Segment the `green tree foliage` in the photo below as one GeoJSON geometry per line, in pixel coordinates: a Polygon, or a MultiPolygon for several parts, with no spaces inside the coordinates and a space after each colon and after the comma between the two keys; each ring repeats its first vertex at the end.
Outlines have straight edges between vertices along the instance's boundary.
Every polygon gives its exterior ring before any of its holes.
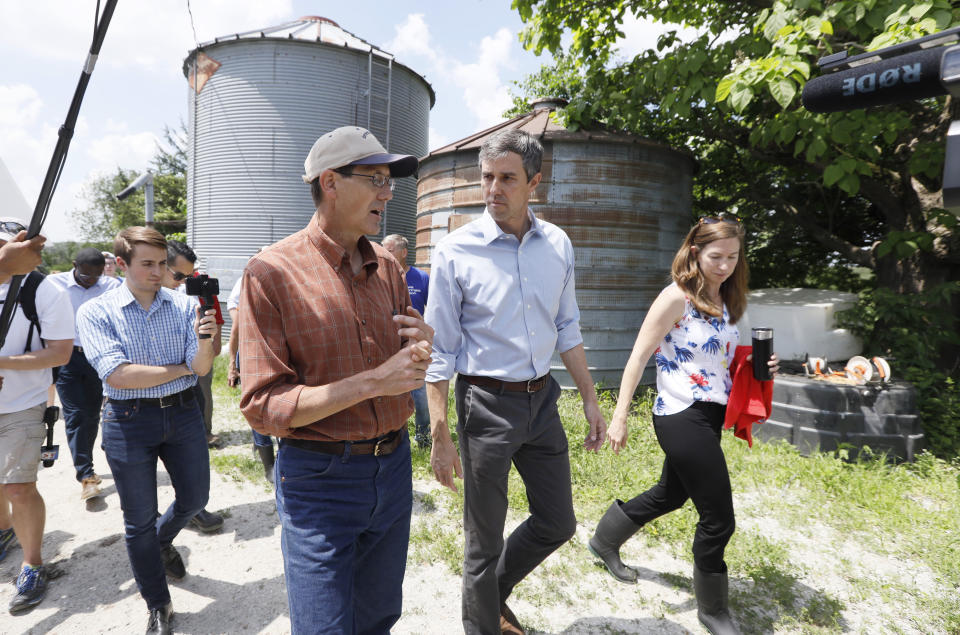
{"type": "Polygon", "coordinates": [[[94,247],[102,251],[112,251],[113,247],[111,242],[92,243],[88,242],[65,241],[54,243],[47,243],[41,253],[44,268],[48,272],[52,273],[66,271],[72,269],[73,259],[79,250],[86,247],[94,247]]]}
{"type": "Polygon", "coordinates": [[[570,101],[560,116],[570,128],[599,126],[640,135],[692,150],[701,165],[694,184],[694,214],[737,213],[747,225],[753,286],[821,286],[864,291],[857,311],[868,348],[894,355],[918,387],[928,430],[941,454],[957,453],[955,418],[960,415],[956,339],[897,341],[876,336],[883,333],[905,340],[924,325],[948,334],[958,332],[960,259],[957,218],[942,209],[942,176],[945,134],[951,120],[960,117],[960,107],[949,97],[910,102],[895,106],[828,114],[812,114],[801,107],[800,92],[822,56],[847,49],[854,54],[929,35],[960,23],[960,4],[942,0],[699,0],[684,3],[654,0],[514,0],[513,5],[527,25],[520,37],[529,50],[554,53],[555,62],[521,84],[522,95],[514,109],[531,97],[559,95],[570,101]],[[616,52],[627,16],[693,28],[698,35],[679,39],[679,27],[660,36],[654,47],[627,59],[616,52]],[[910,357],[923,356],[930,365],[916,365],[910,357]]]}
{"type": "MultiPolygon", "coordinates": [[[[82,197],[86,202],[86,207],[75,212],[81,236],[89,241],[111,241],[118,231],[129,226],[144,224],[144,193],[142,188],[121,202],[114,196],[142,174],[136,170],[119,167],[114,172],[96,177],[84,185],[82,197]]],[[[154,172],[154,222],[157,229],[166,235],[184,231],[186,224],[186,132],[182,123],[178,131],[165,126],[163,145],[159,144],[150,169],[154,172]]]]}
{"type": "MultiPolygon", "coordinates": [[[[559,64],[528,80],[524,87],[542,95],[553,88],[569,94],[564,123],[574,128],[601,125],[691,148],[702,164],[697,180],[697,214],[733,210],[748,220],[750,231],[767,249],[754,249],[754,263],[784,258],[779,248],[793,245],[791,267],[801,270],[813,262],[858,265],[876,273],[881,285],[902,292],[920,291],[927,284],[948,280],[960,259],[953,216],[942,213],[940,193],[944,135],[953,105],[943,97],[886,108],[822,115],[809,113],[800,106],[799,93],[820,56],[846,48],[873,49],[934,32],[960,21],[960,11],[945,0],[917,3],[900,0],[756,0],[748,2],[705,0],[683,3],[648,0],[515,0],[514,6],[528,25],[521,36],[527,48],[561,54],[559,64]],[[700,36],[681,43],[675,29],[660,37],[655,47],[628,59],[617,59],[616,48],[625,15],[696,28],[700,36]],[[561,37],[569,32],[571,44],[562,52],[561,37]]],[[[801,277],[783,263],[776,274],[791,281],[801,277]]]]}

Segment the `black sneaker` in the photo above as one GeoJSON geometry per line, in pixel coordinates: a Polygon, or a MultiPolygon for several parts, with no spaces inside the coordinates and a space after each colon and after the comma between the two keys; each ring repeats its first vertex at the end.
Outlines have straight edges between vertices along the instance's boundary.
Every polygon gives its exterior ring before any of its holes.
{"type": "Polygon", "coordinates": [[[16,580],[16,587],[17,593],[8,606],[11,614],[15,614],[27,611],[37,605],[44,599],[47,588],[47,573],[42,565],[38,566],[25,565],[16,580]]]}
{"type": "Polygon", "coordinates": [[[163,547],[161,555],[165,570],[167,576],[175,580],[180,580],[186,576],[186,570],[182,558],[172,544],[163,547]]]}
{"type": "Polygon", "coordinates": [[[222,528],[224,520],[221,515],[209,512],[204,509],[199,512],[189,521],[191,525],[197,528],[204,533],[210,533],[215,532],[222,528]]]}

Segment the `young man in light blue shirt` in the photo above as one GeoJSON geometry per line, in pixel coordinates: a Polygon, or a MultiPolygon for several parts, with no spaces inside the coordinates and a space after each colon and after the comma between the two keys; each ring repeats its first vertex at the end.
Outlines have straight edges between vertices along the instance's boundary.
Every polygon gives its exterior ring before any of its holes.
{"type": "Polygon", "coordinates": [[[462,603],[463,625],[467,634],[524,633],[506,602],[513,588],[545,558],[573,535],[576,524],[572,501],[568,446],[556,404],[561,388],[549,374],[551,355],[557,351],[581,394],[589,430],[584,446],[594,452],[603,444],[606,426],[585,359],[575,292],[573,247],[561,228],[532,216],[527,203],[541,179],[542,145],[522,131],[508,130],[487,139],[480,150],[481,192],[487,207],[480,218],[441,239],[433,253],[426,321],[435,329],[434,354],[426,377],[433,441],[431,463],[439,483],[456,490],[452,475],[463,477],[465,548],[462,603]],[[524,481],[532,514],[504,541],[502,537],[507,507],[507,479],[512,462],[524,481]],[[459,458],[447,425],[447,386],[454,373],[459,374],[455,388],[459,458]]]}
{"type": "Polygon", "coordinates": [[[76,325],[86,356],[103,381],[107,398],[103,408],[102,443],[121,502],[128,554],[136,583],[149,609],[147,633],[169,633],[173,611],[165,574],[177,580],[187,575],[183,562],[172,542],[179,532],[206,504],[209,490],[209,459],[204,426],[194,387],[198,376],[210,372],[214,356],[212,338],[218,333],[213,309],[201,318],[196,300],[161,287],[167,266],[166,241],[158,231],[143,227],[129,227],[118,233],[113,247],[119,265],[126,273],[123,285],[80,307],[76,325]],[[164,463],[175,492],[175,500],[162,515],[158,511],[156,470],[158,457],[164,463]]]}

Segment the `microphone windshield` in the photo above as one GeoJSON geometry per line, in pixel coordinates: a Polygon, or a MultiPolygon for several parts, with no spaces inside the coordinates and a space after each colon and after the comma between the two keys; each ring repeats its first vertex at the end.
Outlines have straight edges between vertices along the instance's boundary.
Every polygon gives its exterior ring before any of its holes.
{"type": "Polygon", "coordinates": [[[947,90],[940,81],[940,63],[944,53],[951,47],[940,46],[933,48],[920,50],[811,79],[805,84],[802,94],[802,104],[808,111],[820,113],[844,111],[916,100],[946,94],[947,90]]]}

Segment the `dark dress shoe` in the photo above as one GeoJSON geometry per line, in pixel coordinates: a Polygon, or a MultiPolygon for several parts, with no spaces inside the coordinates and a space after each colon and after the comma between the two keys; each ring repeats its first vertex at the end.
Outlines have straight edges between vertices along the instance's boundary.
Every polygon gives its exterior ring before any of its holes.
{"type": "Polygon", "coordinates": [[[172,545],[163,546],[161,555],[165,570],[167,576],[175,580],[180,580],[186,576],[186,570],[182,559],[178,552],[172,545]]]}
{"type": "Polygon", "coordinates": [[[221,529],[224,522],[223,516],[219,514],[209,512],[204,509],[199,512],[189,521],[191,525],[197,528],[204,533],[212,533],[221,529]]]}
{"type": "Polygon", "coordinates": [[[170,625],[173,615],[172,603],[169,603],[160,609],[154,609],[150,611],[146,633],[148,635],[171,635],[173,632],[170,625]]]}

